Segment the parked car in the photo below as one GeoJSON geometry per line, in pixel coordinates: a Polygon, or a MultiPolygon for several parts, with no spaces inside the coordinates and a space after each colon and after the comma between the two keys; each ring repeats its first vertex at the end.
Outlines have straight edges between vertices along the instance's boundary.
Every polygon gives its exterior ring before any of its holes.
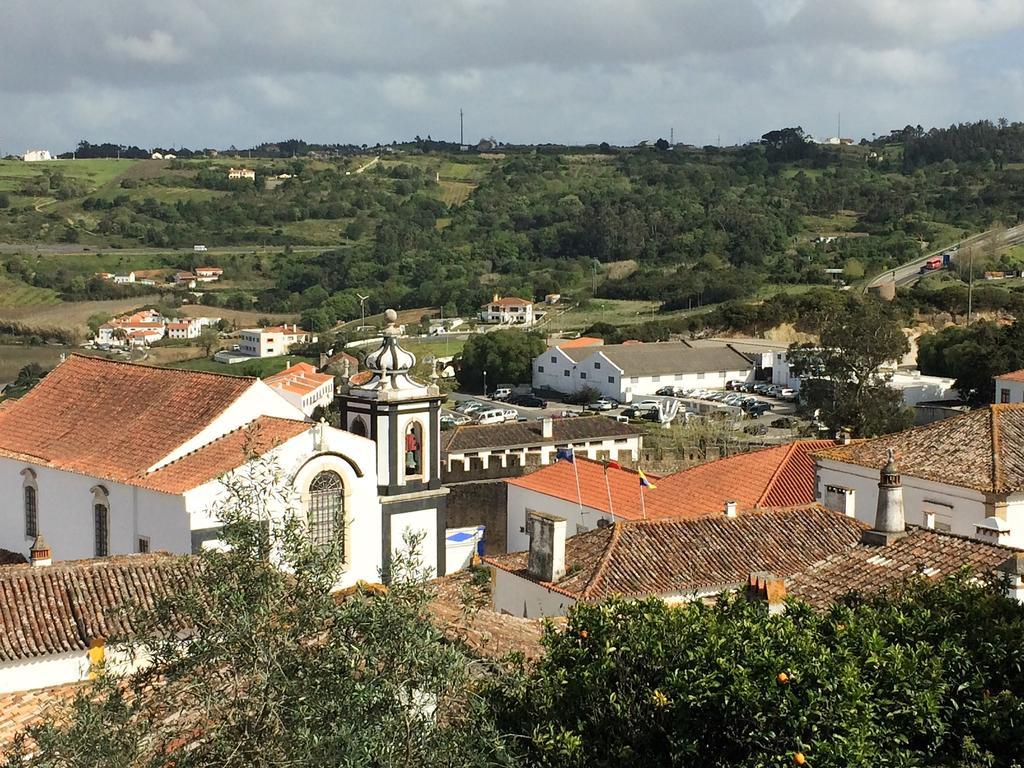
{"type": "Polygon", "coordinates": [[[661,401],[649,399],[634,404],[633,408],[638,411],[645,411],[658,410],[661,406],[661,401]]]}
{"type": "Polygon", "coordinates": [[[797,393],[795,389],[784,387],[779,391],[778,397],[784,400],[791,401],[795,401],[797,397],[797,393]]]}
{"type": "Polygon", "coordinates": [[[585,406],[586,409],[596,411],[604,411],[611,410],[617,407],[618,405],[615,401],[603,398],[590,403],[585,406]]]}
{"type": "Polygon", "coordinates": [[[491,399],[498,401],[504,401],[509,399],[512,395],[512,389],[507,387],[498,387],[491,395],[491,399]]]}
{"type": "Polygon", "coordinates": [[[547,408],[548,402],[532,394],[520,394],[511,396],[507,401],[511,404],[523,407],[538,408],[547,408]]]}
{"type": "Polygon", "coordinates": [[[747,410],[748,415],[752,418],[757,418],[773,410],[771,403],[759,402],[749,407],[747,410]]]}
{"type": "Polygon", "coordinates": [[[745,393],[751,393],[755,391],[754,387],[755,387],[756,382],[744,382],[739,389],[745,393]]]}
{"type": "Polygon", "coordinates": [[[672,386],[665,386],[656,390],[655,394],[661,396],[671,396],[675,394],[675,388],[672,386]]]}
{"type": "Polygon", "coordinates": [[[458,426],[471,423],[472,419],[464,414],[454,413],[447,413],[441,416],[440,421],[442,425],[458,426]]]}
{"type": "Polygon", "coordinates": [[[731,380],[726,383],[726,389],[733,391],[737,391],[741,389],[745,382],[741,380],[731,380]]]}
{"type": "Polygon", "coordinates": [[[753,385],[753,392],[757,394],[766,394],[772,385],[762,382],[760,382],[753,385]]]}

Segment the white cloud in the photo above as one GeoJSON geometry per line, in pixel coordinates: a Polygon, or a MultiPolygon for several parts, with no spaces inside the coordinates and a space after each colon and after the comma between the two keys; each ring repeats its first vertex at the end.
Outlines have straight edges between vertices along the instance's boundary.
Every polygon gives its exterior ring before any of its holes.
{"type": "Polygon", "coordinates": [[[147,36],[108,37],[106,41],[106,49],[117,57],[126,58],[133,61],[150,64],[173,64],[183,59],[185,52],[176,44],[172,35],[163,30],[151,30],[147,36]]]}

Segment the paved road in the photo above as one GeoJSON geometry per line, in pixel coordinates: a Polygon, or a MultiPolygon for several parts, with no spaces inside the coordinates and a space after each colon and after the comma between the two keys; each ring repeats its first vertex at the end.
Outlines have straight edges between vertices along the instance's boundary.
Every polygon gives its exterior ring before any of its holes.
{"type": "Polygon", "coordinates": [[[927,260],[936,256],[940,256],[944,252],[958,245],[962,248],[969,245],[983,245],[991,236],[999,239],[998,247],[1003,248],[1024,242],[1024,224],[1000,232],[993,230],[966,238],[958,243],[925,254],[911,262],[885,272],[869,281],[867,288],[875,287],[893,281],[899,286],[905,285],[913,282],[921,276],[920,270],[927,260]]]}

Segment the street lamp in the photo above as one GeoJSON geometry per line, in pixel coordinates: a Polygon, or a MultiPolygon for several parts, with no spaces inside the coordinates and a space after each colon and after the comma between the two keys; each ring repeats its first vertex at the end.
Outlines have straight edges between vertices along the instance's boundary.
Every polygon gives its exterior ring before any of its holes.
{"type": "Polygon", "coordinates": [[[486,381],[487,373],[487,370],[483,370],[483,393],[485,397],[487,393],[486,381]]]}

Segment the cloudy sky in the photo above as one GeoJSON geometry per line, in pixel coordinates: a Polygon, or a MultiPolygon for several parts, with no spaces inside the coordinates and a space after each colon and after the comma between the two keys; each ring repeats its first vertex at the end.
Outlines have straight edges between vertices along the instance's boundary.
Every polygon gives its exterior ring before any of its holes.
{"type": "Polygon", "coordinates": [[[419,135],[458,140],[458,108],[466,110],[466,140],[490,136],[510,142],[608,142],[629,144],[675,132],[676,140],[699,144],[749,140],[772,128],[798,124],[819,138],[835,134],[837,113],[842,113],[842,133],[859,138],[911,123],[928,127],[984,117],[1024,120],[1024,0],[435,0],[4,0],[0,6],[0,153],[19,152],[36,146],[63,152],[82,138],[152,146],[226,147],[294,137],[323,142],[376,143],[419,135]]]}

